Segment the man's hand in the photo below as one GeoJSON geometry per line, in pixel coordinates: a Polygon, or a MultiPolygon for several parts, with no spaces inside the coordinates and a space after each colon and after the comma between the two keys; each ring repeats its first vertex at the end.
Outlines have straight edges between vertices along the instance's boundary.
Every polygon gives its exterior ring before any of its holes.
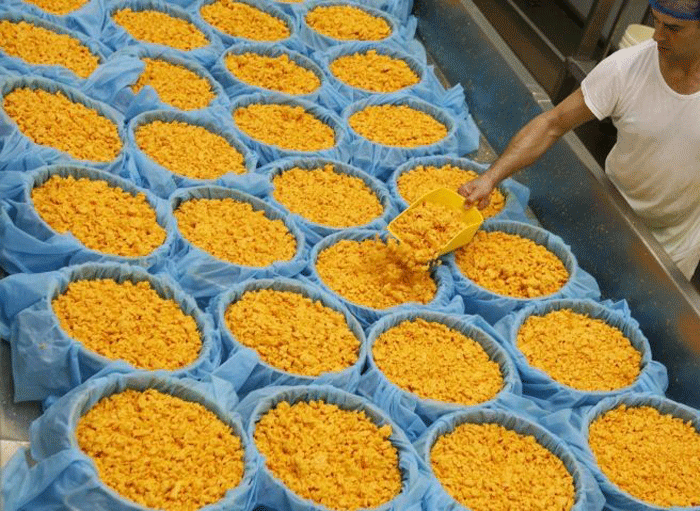
{"type": "Polygon", "coordinates": [[[490,204],[490,194],[494,188],[492,181],[485,176],[482,175],[460,186],[457,192],[465,197],[465,202],[464,206],[467,210],[475,204],[477,205],[478,209],[484,209],[490,204]]]}

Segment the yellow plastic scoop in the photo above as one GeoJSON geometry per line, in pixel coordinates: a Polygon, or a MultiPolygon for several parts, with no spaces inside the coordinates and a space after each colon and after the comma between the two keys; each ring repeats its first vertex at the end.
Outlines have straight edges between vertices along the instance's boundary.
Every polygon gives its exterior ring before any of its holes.
{"type": "Polygon", "coordinates": [[[416,209],[426,202],[433,203],[454,210],[459,214],[458,218],[463,227],[460,231],[445,244],[437,248],[436,253],[436,257],[446,254],[468,243],[472,239],[476,232],[484,221],[483,217],[477,208],[473,207],[467,210],[464,209],[464,197],[452,190],[445,188],[439,188],[427,193],[414,202],[403,212],[390,222],[387,228],[390,233],[401,242],[405,242],[402,239],[402,233],[397,229],[397,225],[403,223],[401,219],[405,220],[412,210],[416,209]]]}

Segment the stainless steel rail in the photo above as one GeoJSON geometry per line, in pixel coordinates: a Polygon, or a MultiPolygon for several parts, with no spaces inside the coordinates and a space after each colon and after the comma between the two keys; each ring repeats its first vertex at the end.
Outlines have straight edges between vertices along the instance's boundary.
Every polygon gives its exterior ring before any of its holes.
{"type": "MultiPolygon", "coordinates": [[[[559,142],[537,163],[519,174],[516,178],[531,188],[530,207],[544,227],[561,236],[572,248],[581,266],[596,277],[605,298],[628,300],[635,318],[650,341],[655,359],[667,365],[670,377],[669,398],[700,408],[700,297],[675,266],[643,224],[634,214],[600,167],[574,134],[569,134],[559,142]]],[[[548,96],[513,53],[471,0],[416,0],[414,11],[419,20],[418,30],[428,52],[449,82],[463,84],[471,111],[482,133],[496,152],[501,152],[518,129],[533,117],[552,106],[548,96]]]]}

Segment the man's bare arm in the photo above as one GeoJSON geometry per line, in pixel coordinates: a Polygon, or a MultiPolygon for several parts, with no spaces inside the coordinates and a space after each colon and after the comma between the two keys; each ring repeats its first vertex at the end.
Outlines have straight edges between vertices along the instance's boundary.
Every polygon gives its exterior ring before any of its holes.
{"type": "Polygon", "coordinates": [[[595,118],[594,115],[585,103],[580,87],[553,109],[543,113],[533,119],[527,124],[512,138],[503,154],[497,159],[487,171],[476,179],[460,186],[459,193],[466,197],[465,207],[470,207],[476,203],[478,207],[482,209],[488,205],[490,193],[499,182],[538,160],[555,142],[569,131],[595,118]]]}

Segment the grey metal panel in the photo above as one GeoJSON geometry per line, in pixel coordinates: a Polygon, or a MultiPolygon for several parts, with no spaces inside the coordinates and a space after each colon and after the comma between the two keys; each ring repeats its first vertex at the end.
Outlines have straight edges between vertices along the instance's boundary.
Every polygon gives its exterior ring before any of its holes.
{"type": "MultiPolygon", "coordinates": [[[[700,297],[633,213],[599,166],[574,134],[570,134],[559,142],[536,164],[518,174],[517,178],[531,189],[530,206],[544,227],[561,236],[572,248],[582,267],[596,277],[605,298],[627,299],[637,320],[650,341],[655,358],[667,366],[670,375],[669,398],[700,408],[700,297]]],[[[502,152],[510,139],[527,121],[552,106],[547,95],[518,60],[471,0],[416,0],[414,10],[419,20],[419,34],[431,56],[449,81],[463,85],[471,111],[482,133],[498,153],[502,152]]]]}

